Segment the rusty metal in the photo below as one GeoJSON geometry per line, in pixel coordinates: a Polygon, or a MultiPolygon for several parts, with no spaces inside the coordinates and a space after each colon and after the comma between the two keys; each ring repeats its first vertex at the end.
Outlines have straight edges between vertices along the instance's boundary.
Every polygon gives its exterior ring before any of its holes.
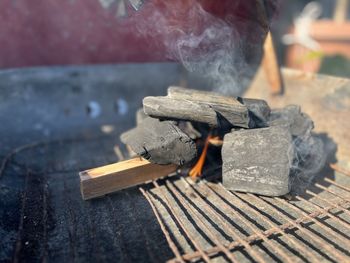
{"type": "MultiPolygon", "coordinates": [[[[345,200],[349,202],[350,202],[350,199],[345,197],[346,196],[343,196],[339,194],[333,190],[332,190],[317,183],[314,185],[321,189],[329,193],[330,193],[340,199],[345,200]]],[[[334,182],[333,185],[335,185],[334,182]]]]}
{"type": "Polygon", "coordinates": [[[274,204],[270,204],[272,203],[267,201],[264,197],[258,197],[254,195],[250,194],[247,194],[257,200],[261,201],[262,202],[277,213],[280,216],[288,222],[290,223],[301,232],[306,235],[310,237],[313,241],[318,243],[318,245],[326,250],[336,258],[336,259],[341,261],[343,258],[342,254],[338,252],[334,249],[335,247],[331,245],[318,236],[316,235],[308,229],[303,227],[300,223],[295,222],[290,216],[287,216],[281,212],[276,208],[274,204]]]}
{"type": "Polygon", "coordinates": [[[342,174],[350,177],[350,172],[342,168],[335,164],[330,164],[330,167],[334,170],[342,174]]]}
{"type": "MultiPolygon", "coordinates": [[[[224,206],[227,210],[231,210],[236,216],[240,218],[245,225],[252,230],[254,234],[267,243],[269,247],[276,251],[280,256],[280,257],[284,259],[285,262],[292,262],[290,258],[284,251],[277,247],[274,247],[274,245],[258,228],[243,216],[236,212],[226,204],[224,204],[224,206]]],[[[218,196],[221,196],[213,190],[206,184],[205,185],[208,190],[209,188],[211,192],[218,196]]]]}
{"type": "Polygon", "coordinates": [[[340,188],[348,192],[350,192],[350,188],[346,187],[343,185],[341,185],[339,184],[334,181],[327,178],[325,178],[325,181],[330,183],[338,187],[339,188],[340,188]]]}
{"type": "MultiPolygon", "coordinates": [[[[168,188],[170,188],[171,192],[181,203],[185,208],[186,210],[190,211],[193,216],[194,221],[195,220],[196,224],[203,228],[212,241],[216,244],[216,246],[220,248],[220,249],[231,261],[236,262],[236,260],[234,256],[230,252],[226,246],[226,245],[222,244],[222,243],[213,232],[212,228],[209,227],[205,224],[203,222],[196,212],[194,207],[188,204],[187,203],[175,187],[172,185],[167,181],[166,183],[168,188]]],[[[255,254],[254,256],[256,257],[260,260],[255,254]]]]}
{"type": "MultiPolygon", "coordinates": [[[[313,206],[314,207],[319,211],[321,212],[325,212],[327,216],[331,218],[337,222],[338,223],[342,225],[343,227],[348,228],[350,227],[350,223],[339,217],[336,217],[336,216],[332,214],[328,211],[330,209],[325,209],[325,208],[306,199],[299,196],[297,196],[296,199],[303,201],[309,205],[313,206]]],[[[342,210],[342,211],[346,211],[344,207],[342,210]]]]}
{"type": "Polygon", "coordinates": [[[349,246],[350,234],[350,214],[349,209],[350,201],[340,193],[335,192],[334,187],[343,189],[348,187],[331,180],[326,181],[332,185],[331,189],[315,183],[316,187],[322,189],[324,194],[339,197],[340,201],[333,200],[310,190],[305,191],[314,199],[299,196],[295,197],[296,202],[292,202],[285,199],[261,197],[251,194],[229,192],[219,182],[213,183],[202,180],[197,184],[186,178],[176,177],[152,183],[155,187],[148,190],[140,189],[148,200],[175,256],[170,262],[191,261],[202,260],[209,261],[215,257],[221,257],[231,261],[243,261],[238,256],[238,252],[246,251],[245,260],[249,261],[248,257],[258,262],[267,262],[274,261],[293,262],[297,259],[304,261],[317,262],[321,260],[326,260],[342,262],[350,260],[349,246]],[[179,245],[176,235],[171,240],[169,232],[171,229],[167,224],[163,214],[157,208],[156,195],[165,203],[170,217],[175,219],[188,240],[193,243],[195,249],[191,251],[182,250],[174,248],[174,244],[179,245]],[[185,223],[189,220],[200,227],[209,238],[213,245],[209,247],[201,246],[200,233],[194,233],[192,228],[185,223]],[[221,231],[232,237],[232,242],[220,236],[221,231]],[[185,216],[177,211],[174,206],[178,206],[187,212],[185,216]],[[236,219],[234,224],[226,219],[229,215],[233,215],[236,219]],[[270,213],[278,215],[278,219],[272,221],[270,213]],[[258,249],[257,244],[263,245],[265,252],[258,249]],[[272,253],[275,258],[268,257],[268,253],[272,253]],[[315,200],[321,201],[328,206],[322,205],[315,200]],[[214,203],[212,199],[220,200],[214,203]],[[262,205],[265,210],[260,210],[262,205]],[[205,218],[200,214],[205,213],[205,218]],[[262,223],[266,224],[263,228],[262,223]]]}
{"type": "MultiPolygon", "coordinates": [[[[196,238],[191,235],[185,224],[181,218],[175,211],[168,198],[165,194],[162,193],[163,200],[167,205],[172,214],[175,218],[182,229],[186,234],[200,254],[203,259],[207,262],[210,262],[210,258],[206,254],[200,246],[196,240],[196,238]]],[[[157,182],[153,182],[153,183],[156,188],[159,188],[159,186],[157,182]]]]}
{"type": "Polygon", "coordinates": [[[148,192],[146,192],[141,186],[139,189],[144,196],[150,204],[152,209],[163,232],[171,249],[175,255],[178,262],[184,262],[183,258],[178,249],[176,245],[172,239],[163,222],[155,206],[152,201],[150,196],[148,192]]]}
{"type": "MultiPolygon", "coordinates": [[[[343,205],[348,204],[348,201],[346,200],[342,200],[341,202],[335,203],[333,199],[328,199],[328,200],[308,190],[307,189],[306,193],[316,198],[317,199],[322,200],[322,201],[331,205],[332,205],[338,209],[343,210],[345,214],[346,213],[350,215],[350,211],[347,210],[347,208],[344,208],[343,205]]],[[[329,189],[325,190],[328,194],[329,193],[333,194],[332,193],[331,191],[326,191],[329,189]]]]}
{"type": "Polygon", "coordinates": [[[309,219],[329,234],[329,235],[339,239],[343,242],[345,243],[349,241],[349,240],[345,238],[338,233],[334,231],[333,230],[330,226],[326,225],[320,218],[314,217],[309,216],[308,214],[298,207],[293,204],[290,203],[283,199],[279,198],[274,198],[274,199],[283,204],[295,210],[296,211],[309,219]]]}
{"type": "MultiPolygon", "coordinates": [[[[218,213],[213,209],[212,209],[210,205],[204,205],[203,208],[207,211],[205,212],[210,213],[215,216],[218,220],[222,222],[225,227],[225,230],[229,232],[232,236],[233,238],[239,242],[246,248],[248,252],[252,254],[252,255],[256,260],[260,262],[264,262],[263,258],[259,254],[258,252],[253,250],[249,243],[240,238],[232,229],[227,221],[218,213]]],[[[202,202],[206,202],[205,201],[204,199],[196,189],[192,187],[195,191],[195,195],[199,198],[200,198],[202,202]]],[[[186,179],[182,179],[187,185],[191,186],[186,179]]],[[[263,240],[264,239],[266,238],[262,236],[263,240]]]]}
{"type": "MultiPolygon", "coordinates": [[[[268,217],[265,216],[261,213],[257,211],[255,206],[253,206],[254,208],[251,207],[249,203],[243,203],[244,197],[242,200],[238,195],[225,191],[230,195],[236,197],[235,201],[238,200],[241,204],[245,205],[245,207],[261,220],[267,222],[269,226],[269,230],[265,230],[263,233],[264,235],[269,236],[277,233],[282,235],[286,234],[283,232],[292,225],[290,224],[286,224],[278,226],[271,221],[270,221],[268,217]]],[[[312,258],[316,259],[313,254],[309,252],[310,251],[306,249],[299,245],[291,236],[287,236],[288,241],[292,243],[301,251],[307,255],[308,255],[308,257],[312,259],[312,258]]],[[[221,185],[219,186],[221,186],[224,191],[226,189],[221,185]]]]}

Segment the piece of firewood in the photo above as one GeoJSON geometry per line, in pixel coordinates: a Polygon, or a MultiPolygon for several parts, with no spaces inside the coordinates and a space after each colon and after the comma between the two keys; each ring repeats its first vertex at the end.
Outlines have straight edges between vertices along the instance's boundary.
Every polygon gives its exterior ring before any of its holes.
{"type": "Polygon", "coordinates": [[[136,158],[112,164],[83,171],[79,173],[81,193],[84,200],[86,200],[102,196],[116,191],[134,186],[156,179],[166,176],[176,171],[177,167],[176,165],[159,165],[151,163],[144,159],[138,157],[136,158]]]}
{"type": "Polygon", "coordinates": [[[337,0],[336,3],[335,7],[334,12],[333,18],[336,23],[345,23],[347,18],[347,13],[349,4],[349,0],[337,0]]]}
{"type": "Polygon", "coordinates": [[[273,41],[271,34],[271,32],[269,32],[266,38],[264,45],[264,55],[262,63],[267,79],[270,85],[270,90],[272,95],[281,95],[283,92],[283,81],[282,76],[275,49],[273,41]]]}
{"type": "Polygon", "coordinates": [[[238,109],[242,108],[242,105],[237,98],[223,95],[215,92],[204,91],[200,90],[191,89],[180,87],[174,86],[170,86],[167,91],[168,95],[168,97],[175,99],[182,99],[199,102],[211,104],[223,104],[230,105],[230,107],[237,107],[238,109]]]}
{"type": "Polygon", "coordinates": [[[266,123],[270,114],[270,108],[266,101],[259,99],[254,99],[237,97],[227,96],[218,93],[199,90],[189,89],[181,87],[172,86],[168,88],[168,97],[175,99],[183,99],[195,102],[198,101],[207,103],[212,104],[217,104],[228,105],[228,107],[240,107],[243,105],[248,109],[250,117],[250,121],[249,128],[267,127],[266,123]]]}
{"type": "Polygon", "coordinates": [[[171,96],[163,97],[147,97],[143,99],[144,112],[149,116],[162,119],[168,119],[185,120],[206,123],[213,127],[232,126],[247,128],[249,127],[249,115],[247,107],[243,105],[234,99],[229,97],[219,98],[214,94],[211,98],[206,96],[207,94],[203,96],[196,96],[189,99],[190,94],[183,94],[183,98],[178,97],[173,99],[171,96]]]}

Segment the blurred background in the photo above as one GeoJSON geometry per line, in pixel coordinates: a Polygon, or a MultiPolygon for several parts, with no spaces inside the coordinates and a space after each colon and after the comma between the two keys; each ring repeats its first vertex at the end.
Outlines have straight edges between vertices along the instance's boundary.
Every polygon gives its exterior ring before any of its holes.
{"type": "MultiPolygon", "coordinates": [[[[160,10],[166,10],[166,16],[170,21],[175,19],[178,26],[186,32],[186,11],[192,1],[180,1],[176,4],[167,4],[162,1],[153,1],[150,5],[138,0],[129,1],[111,0],[89,0],[85,1],[75,0],[56,1],[50,0],[44,2],[36,0],[30,2],[14,0],[3,0],[0,4],[0,69],[10,68],[46,65],[87,64],[123,62],[142,62],[174,60],[174,54],[165,53],[166,45],[158,39],[168,37],[150,28],[155,28],[158,23],[162,23],[161,19],[149,20],[150,15],[155,5],[160,10]],[[168,9],[167,5],[171,5],[172,12],[168,9]],[[136,11],[142,8],[142,12],[136,11]]],[[[350,38],[350,22],[346,22],[349,12],[349,5],[347,0],[322,0],[316,1],[295,0],[291,1],[270,1],[270,14],[274,13],[271,22],[272,32],[280,64],[287,67],[341,76],[349,76],[350,38]]],[[[235,26],[245,19],[252,17],[249,6],[249,0],[246,4],[236,1],[239,4],[231,4],[235,1],[224,1],[220,5],[212,1],[200,0],[206,10],[221,17],[227,17],[231,15],[243,14],[240,21],[235,20],[235,26]]],[[[250,28],[251,35],[255,34],[257,30],[250,28]]]]}
{"type": "Polygon", "coordinates": [[[349,1],[339,0],[328,0],[312,1],[299,0],[295,1],[282,1],[280,11],[272,25],[272,31],[275,38],[279,60],[283,66],[300,69],[305,71],[316,72],[333,75],[348,77],[350,76],[350,66],[349,62],[350,54],[350,23],[346,20],[349,16],[349,1]]]}

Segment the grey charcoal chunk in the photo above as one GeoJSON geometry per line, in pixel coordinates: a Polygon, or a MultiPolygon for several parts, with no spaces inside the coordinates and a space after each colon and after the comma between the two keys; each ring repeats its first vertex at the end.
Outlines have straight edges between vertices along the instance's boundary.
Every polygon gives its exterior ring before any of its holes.
{"type": "Polygon", "coordinates": [[[233,131],[225,135],[222,151],[223,167],[223,185],[229,190],[248,192],[270,196],[279,196],[287,194],[290,190],[289,176],[293,158],[293,150],[292,137],[287,127],[280,126],[266,128],[245,130],[233,131]]]}
{"type": "Polygon", "coordinates": [[[227,126],[232,127],[238,127],[249,128],[249,113],[247,107],[234,100],[230,103],[224,103],[215,101],[211,102],[207,102],[208,98],[195,98],[191,100],[183,98],[159,97],[144,97],[143,102],[144,112],[148,115],[155,118],[171,120],[178,120],[191,121],[205,123],[213,127],[223,127],[227,126]]]}
{"type": "Polygon", "coordinates": [[[237,99],[244,105],[248,108],[249,113],[251,122],[250,121],[249,127],[252,128],[257,128],[268,127],[268,121],[270,116],[271,110],[268,104],[265,100],[257,99],[242,98],[238,97],[237,99]]]}
{"type": "Polygon", "coordinates": [[[137,110],[136,115],[136,125],[139,125],[142,121],[148,117],[145,113],[144,114],[143,108],[141,108],[137,110]]]}
{"type": "Polygon", "coordinates": [[[275,109],[271,111],[270,117],[268,122],[269,126],[285,126],[289,128],[292,135],[295,136],[309,136],[311,132],[314,127],[314,124],[311,118],[305,113],[301,112],[300,106],[296,105],[289,105],[281,109],[275,109]]]}
{"type": "Polygon", "coordinates": [[[197,129],[193,127],[192,123],[187,121],[179,121],[178,123],[178,127],[186,134],[192,139],[195,140],[199,138],[201,138],[202,135],[201,134],[197,129]]]}
{"type": "Polygon", "coordinates": [[[174,122],[168,121],[162,121],[153,118],[147,117],[135,128],[121,135],[121,141],[125,144],[129,145],[134,152],[153,163],[162,164],[173,164],[182,165],[191,161],[197,156],[197,150],[194,141],[177,127],[174,122]]]}

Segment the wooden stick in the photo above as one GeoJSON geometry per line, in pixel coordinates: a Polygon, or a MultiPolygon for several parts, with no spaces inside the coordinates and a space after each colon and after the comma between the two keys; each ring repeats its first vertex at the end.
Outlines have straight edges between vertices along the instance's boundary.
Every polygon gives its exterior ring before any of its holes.
{"type": "Polygon", "coordinates": [[[79,172],[81,192],[83,199],[86,200],[102,196],[109,193],[141,184],[151,180],[157,179],[168,175],[171,173],[176,171],[177,167],[176,165],[159,165],[151,163],[144,159],[138,157],[132,159],[84,171],[79,172]]]}
{"type": "Polygon", "coordinates": [[[264,55],[262,65],[271,88],[271,93],[274,95],[281,95],[283,92],[283,82],[281,73],[277,58],[273,41],[271,34],[271,32],[269,32],[266,38],[264,45],[264,55]]]}
{"type": "Polygon", "coordinates": [[[344,23],[346,22],[348,7],[349,5],[349,1],[347,0],[337,0],[335,6],[335,8],[333,17],[335,22],[338,23],[344,23]]]}

